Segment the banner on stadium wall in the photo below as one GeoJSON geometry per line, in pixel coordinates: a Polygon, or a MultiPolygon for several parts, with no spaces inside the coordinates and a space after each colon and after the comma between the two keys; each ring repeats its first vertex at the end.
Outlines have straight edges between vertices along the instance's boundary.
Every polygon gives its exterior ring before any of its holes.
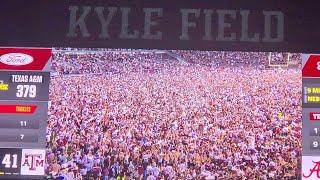
{"type": "Polygon", "coordinates": [[[184,49],[219,50],[266,51],[299,52],[309,52],[316,53],[320,52],[319,46],[320,38],[320,26],[319,22],[320,12],[313,8],[319,3],[315,0],[302,1],[284,0],[239,0],[235,1],[231,0],[178,0],[174,1],[170,0],[157,1],[153,0],[138,0],[134,1],[126,0],[109,1],[105,0],[85,0],[55,1],[31,0],[27,1],[15,0],[0,1],[0,35],[0,46],[31,47],[67,47],[136,48],[159,49],[184,49]]]}

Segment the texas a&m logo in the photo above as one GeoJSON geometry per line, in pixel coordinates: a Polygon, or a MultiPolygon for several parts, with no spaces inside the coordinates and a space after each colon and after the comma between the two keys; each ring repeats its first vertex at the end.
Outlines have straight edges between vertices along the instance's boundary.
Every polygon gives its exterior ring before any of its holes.
{"type": "Polygon", "coordinates": [[[45,150],[33,149],[24,149],[22,150],[21,169],[21,174],[24,175],[44,175],[45,154],[45,150]]]}

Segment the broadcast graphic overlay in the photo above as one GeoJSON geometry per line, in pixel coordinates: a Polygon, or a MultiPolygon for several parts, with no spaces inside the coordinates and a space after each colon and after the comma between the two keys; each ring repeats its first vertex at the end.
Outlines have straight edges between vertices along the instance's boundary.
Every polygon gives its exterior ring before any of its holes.
{"type": "Polygon", "coordinates": [[[320,120],[320,55],[310,54],[304,54],[302,57],[303,68],[302,71],[302,108],[303,106],[302,115],[302,165],[302,179],[319,179],[320,177],[320,120]]]}
{"type": "Polygon", "coordinates": [[[45,152],[46,142],[46,130],[48,115],[49,87],[50,76],[49,72],[51,53],[51,49],[39,49],[11,48],[1,48],[0,51],[0,179],[11,179],[15,178],[26,179],[43,179],[44,175],[45,152]]]}

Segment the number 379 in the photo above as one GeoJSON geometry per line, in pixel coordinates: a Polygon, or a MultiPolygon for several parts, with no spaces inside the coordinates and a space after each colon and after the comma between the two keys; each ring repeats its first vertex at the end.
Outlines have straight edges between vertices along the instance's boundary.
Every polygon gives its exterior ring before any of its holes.
{"type": "Polygon", "coordinates": [[[18,84],[17,89],[16,97],[20,98],[24,97],[25,98],[29,97],[30,98],[35,98],[36,96],[36,86],[34,85],[19,85],[18,84]]]}

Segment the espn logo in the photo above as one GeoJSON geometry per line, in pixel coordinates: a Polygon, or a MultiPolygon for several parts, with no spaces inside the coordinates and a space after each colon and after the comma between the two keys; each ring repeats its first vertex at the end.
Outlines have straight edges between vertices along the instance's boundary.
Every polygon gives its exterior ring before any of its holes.
{"type": "Polygon", "coordinates": [[[22,150],[21,169],[21,175],[44,175],[44,171],[45,155],[45,150],[33,149],[24,149],[22,150]]]}

